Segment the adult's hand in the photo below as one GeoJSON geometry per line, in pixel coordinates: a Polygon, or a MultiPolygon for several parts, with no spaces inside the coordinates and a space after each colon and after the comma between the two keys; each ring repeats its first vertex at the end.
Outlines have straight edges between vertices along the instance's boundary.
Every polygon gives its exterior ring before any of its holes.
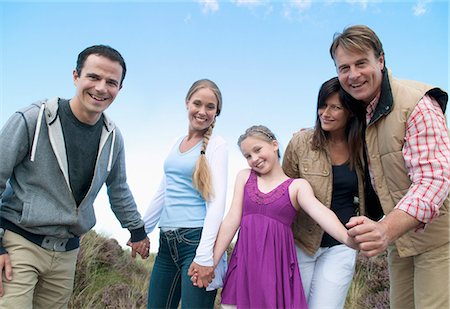
{"type": "Polygon", "coordinates": [[[390,242],[388,235],[388,229],[385,222],[381,221],[377,222],[370,219],[364,216],[359,216],[357,217],[352,217],[346,225],[348,229],[348,234],[359,246],[360,252],[364,255],[368,257],[376,256],[386,250],[390,242]]]}
{"type": "Polygon", "coordinates": [[[348,234],[350,237],[354,237],[355,241],[360,244],[361,251],[365,256],[370,257],[377,255],[384,251],[387,247],[397,239],[409,231],[423,227],[424,223],[421,222],[414,217],[402,210],[398,209],[394,209],[382,219],[377,222],[371,220],[363,216],[351,218],[346,225],[348,229],[349,227],[348,234]]]}
{"type": "Polygon", "coordinates": [[[129,240],[126,244],[132,248],[132,250],[131,254],[132,258],[135,258],[137,253],[144,259],[148,258],[149,254],[150,244],[149,238],[147,236],[146,238],[140,241],[136,242],[132,242],[129,240]]]}
{"type": "Polygon", "coordinates": [[[5,253],[5,254],[0,255],[0,297],[4,295],[3,281],[3,272],[5,275],[5,277],[7,281],[11,281],[13,272],[12,271],[12,266],[10,261],[9,254],[5,253]]]}
{"type": "Polygon", "coordinates": [[[188,276],[191,276],[191,280],[192,280],[194,285],[200,288],[205,288],[211,283],[213,278],[214,278],[214,267],[212,266],[202,266],[194,262],[192,262],[188,270],[188,276]]]}

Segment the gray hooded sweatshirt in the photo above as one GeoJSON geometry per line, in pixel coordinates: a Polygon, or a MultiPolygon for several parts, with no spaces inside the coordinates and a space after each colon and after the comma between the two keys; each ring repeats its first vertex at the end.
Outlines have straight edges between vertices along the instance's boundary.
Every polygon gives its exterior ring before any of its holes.
{"type": "Polygon", "coordinates": [[[111,208],[123,227],[129,229],[132,234],[132,241],[142,240],[145,236],[142,220],[126,181],[125,160],[123,139],[118,129],[110,119],[104,115],[104,121],[94,173],[90,188],[78,207],[71,191],[64,138],[58,114],[58,98],[34,103],[12,115],[0,132],[0,217],[7,220],[24,230],[35,234],[63,238],[80,236],[90,230],[96,224],[93,203],[101,187],[106,183],[111,208]]]}

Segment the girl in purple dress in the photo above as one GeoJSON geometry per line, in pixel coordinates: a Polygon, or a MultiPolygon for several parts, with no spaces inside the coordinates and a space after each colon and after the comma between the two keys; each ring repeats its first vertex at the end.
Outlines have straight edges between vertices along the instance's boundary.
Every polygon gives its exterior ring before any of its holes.
{"type": "Polygon", "coordinates": [[[239,172],[236,179],[234,194],[230,210],[221,225],[214,249],[214,261],[216,266],[239,228],[239,234],[225,278],[222,293],[222,305],[225,309],[230,307],[245,308],[307,308],[297,261],[293,235],[290,226],[301,206],[325,231],[341,242],[351,247],[357,246],[348,236],[347,231],[333,212],[317,200],[311,187],[306,180],[289,178],[283,171],[279,161],[279,145],[273,133],[265,126],[252,126],[238,139],[238,144],[250,168],[239,172]]]}

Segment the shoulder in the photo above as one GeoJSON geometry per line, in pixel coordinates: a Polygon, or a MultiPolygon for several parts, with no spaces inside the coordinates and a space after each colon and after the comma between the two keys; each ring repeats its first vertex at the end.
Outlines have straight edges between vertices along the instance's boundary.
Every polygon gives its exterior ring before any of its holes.
{"type": "Polygon", "coordinates": [[[167,152],[172,152],[177,150],[175,149],[178,149],[181,143],[186,136],[184,135],[177,137],[172,139],[171,143],[169,143],[168,150],[167,152]]]}
{"type": "Polygon", "coordinates": [[[225,139],[220,136],[216,135],[212,135],[208,143],[206,150],[206,156],[207,158],[211,158],[217,156],[217,155],[221,156],[223,155],[227,156],[228,151],[228,147],[226,142],[225,139]]]}
{"type": "Polygon", "coordinates": [[[303,178],[293,178],[292,185],[297,186],[299,186],[305,184],[309,184],[307,180],[303,178]]]}
{"type": "Polygon", "coordinates": [[[207,147],[210,148],[225,147],[227,146],[227,142],[226,141],[222,136],[213,134],[210,138],[209,142],[207,147]]]}
{"type": "MultiPolygon", "coordinates": [[[[115,132],[115,136],[116,142],[120,143],[122,146],[124,143],[124,139],[122,133],[119,128],[120,127],[114,126],[114,128],[112,130],[115,132]]],[[[106,126],[107,128],[108,130],[108,126],[106,126]]]]}
{"type": "Polygon", "coordinates": [[[288,161],[297,160],[303,157],[308,155],[308,154],[312,149],[311,145],[312,139],[314,133],[314,129],[305,129],[296,133],[295,133],[289,142],[286,148],[284,157],[283,162],[288,161]]]}
{"type": "Polygon", "coordinates": [[[237,178],[248,178],[252,170],[250,168],[246,168],[241,170],[237,173],[237,178]]]}
{"type": "Polygon", "coordinates": [[[311,186],[307,180],[303,178],[295,178],[292,183],[291,186],[296,189],[304,189],[311,188],[311,186]]]}
{"type": "Polygon", "coordinates": [[[400,79],[393,76],[390,70],[388,70],[388,77],[390,82],[392,94],[397,95],[405,96],[406,95],[412,97],[416,101],[423,97],[426,93],[430,93],[434,94],[435,92],[441,94],[443,91],[431,85],[421,82],[413,80],[400,79]]]}
{"type": "Polygon", "coordinates": [[[414,91],[420,92],[424,92],[424,93],[431,89],[435,88],[434,87],[428,84],[421,82],[413,80],[401,79],[396,77],[392,75],[390,71],[388,69],[388,74],[391,85],[397,87],[405,88],[406,90],[416,92],[414,91]]]}
{"type": "Polygon", "coordinates": [[[17,123],[25,122],[28,129],[33,131],[35,128],[42,104],[48,100],[44,99],[32,103],[29,105],[18,109],[15,113],[11,115],[9,119],[8,124],[14,126],[19,124],[17,123]]]}
{"type": "Polygon", "coordinates": [[[118,133],[119,129],[118,128],[112,120],[107,114],[103,112],[103,118],[104,124],[108,131],[117,130],[118,133]]]}
{"type": "Polygon", "coordinates": [[[245,183],[248,179],[250,176],[252,170],[249,168],[248,168],[240,170],[237,174],[236,179],[237,184],[238,183],[245,183]]]}
{"type": "Polygon", "coordinates": [[[289,144],[296,145],[305,145],[311,141],[314,133],[314,129],[313,128],[309,128],[307,129],[302,129],[302,130],[295,133],[293,135],[289,143],[289,144]]]}
{"type": "Polygon", "coordinates": [[[16,111],[18,112],[15,112],[22,115],[26,118],[32,118],[37,117],[38,114],[40,109],[41,105],[47,101],[47,99],[42,99],[44,100],[39,100],[34,102],[29,105],[22,108],[16,111]]]}

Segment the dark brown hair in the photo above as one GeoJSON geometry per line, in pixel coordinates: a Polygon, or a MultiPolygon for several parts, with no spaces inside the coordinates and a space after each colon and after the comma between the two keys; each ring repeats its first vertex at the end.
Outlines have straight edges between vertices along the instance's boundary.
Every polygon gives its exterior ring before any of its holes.
{"type": "Polygon", "coordinates": [[[339,100],[342,105],[350,114],[346,127],[346,133],[350,156],[349,158],[350,168],[354,168],[360,158],[359,154],[361,153],[364,135],[365,123],[365,106],[363,102],[355,99],[345,92],[341,86],[337,77],[334,77],[323,83],[319,91],[317,104],[316,123],[311,145],[313,150],[325,150],[328,143],[329,136],[329,132],[323,130],[321,126],[318,110],[325,105],[326,100],[334,93],[339,93],[339,100]]]}

